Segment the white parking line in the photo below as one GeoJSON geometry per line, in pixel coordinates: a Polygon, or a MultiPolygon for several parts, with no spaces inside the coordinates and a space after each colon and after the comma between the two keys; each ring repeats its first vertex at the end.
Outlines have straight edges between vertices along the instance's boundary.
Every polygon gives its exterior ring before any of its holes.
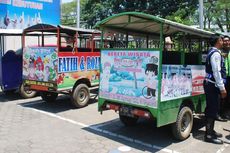
{"type": "MultiPolygon", "coordinates": [[[[46,115],[62,120],[73,124],[78,125],[85,128],[88,128],[95,131],[111,136],[127,141],[140,145],[154,149],[168,153],[179,153],[179,152],[158,146],[147,143],[144,142],[139,140],[130,138],[123,135],[118,134],[111,132],[107,130],[104,130],[97,127],[99,126],[93,126],[87,125],[83,123],[79,122],[66,118],[60,116],[53,113],[45,112],[47,111],[38,110],[34,108],[30,108],[26,107],[26,109],[29,109],[46,115]]],[[[17,105],[21,107],[23,106],[17,105]]]]}
{"type": "Polygon", "coordinates": [[[222,145],[222,147],[215,153],[221,153],[230,145],[227,144],[226,144],[222,145]]]}

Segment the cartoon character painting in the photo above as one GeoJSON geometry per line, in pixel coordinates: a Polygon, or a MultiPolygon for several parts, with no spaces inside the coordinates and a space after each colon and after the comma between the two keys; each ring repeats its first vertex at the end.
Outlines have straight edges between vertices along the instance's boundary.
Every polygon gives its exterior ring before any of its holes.
{"type": "Polygon", "coordinates": [[[28,69],[28,79],[33,80],[37,80],[37,76],[35,74],[36,69],[35,68],[34,63],[30,63],[28,69]]]}
{"type": "Polygon", "coordinates": [[[110,76],[111,64],[109,62],[105,62],[104,65],[103,72],[101,76],[100,87],[102,91],[109,92],[109,80],[110,76]]]}
{"type": "Polygon", "coordinates": [[[145,75],[146,75],[147,91],[147,96],[148,98],[155,97],[156,97],[157,80],[156,76],[158,75],[158,65],[152,63],[148,63],[146,66],[145,75]]]}
{"type": "Polygon", "coordinates": [[[63,84],[64,83],[64,79],[65,75],[66,74],[62,73],[58,75],[57,83],[59,84],[63,84]]]}
{"type": "Polygon", "coordinates": [[[156,56],[152,56],[149,60],[150,61],[146,64],[145,73],[146,81],[146,85],[142,90],[142,94],[146,99],[150,99],[151,98],[156,97],[156,91],[158,82],[157,78],[158,72],[158,67],[157,62],[158,64],[158,58],[156,56]]]}
{"type": "Polygon", "coordinates": [[[44,80],[45,81],[49,81],[50,72],[50,68],[47,64],[45,67],[44,80]]]}
{"type": "Polygon", "coordinates": [[[57,71],[57,59],[55,59],[56,55],[56,53],[53,48],[47,48],[49,49],[48,52],[46,47],[46,51],[43,51],[43,49],[37,48],[26,48],[23,54],[24,54],[23,63],[23,77],[26,79],[38,81],[43,81],[48,82],[53,81],[55,82],[57,78],[56,69],[57,71]]]}
{"type": "Polygon", "coordinates": [[[44,74],[43,76],[44,65],[41,57],[38,57],[36,61],[35,60],[36,72],[35,73],[39,81],[43,81],[44,74]]]}

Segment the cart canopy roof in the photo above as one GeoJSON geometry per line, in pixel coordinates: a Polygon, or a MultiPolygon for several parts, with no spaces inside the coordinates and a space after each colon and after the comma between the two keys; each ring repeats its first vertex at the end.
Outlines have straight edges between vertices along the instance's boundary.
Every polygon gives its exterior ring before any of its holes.
{"type": "Polygon", "coordinates": [[[147,14],[139,12],[124,12],[126,13],[122,13],[114,15],[103,20],[95,25],[95,28],[100,29],[109,30],[113,31],[113,30],[122,32],[124,33],[129,32],[147,34],[149,35],[160,34],[160,29],[162,23],[163,25],[163,34],[166,36],[172,35],[172,34],[180,32],[184,32],[191,35],[192,36],[197,37],[195,36],[201,37],[208,38],[214,33],[196,28],[182,24],[168,20],[162,18],[147,14]]]}
{"type": "Polygon", "coordinates": [[[90,29],[76,28],[62,25],[58,25],[56,26],[48,24],[38,24],[31,26],[25,29],[24,28],[24,32],[47,32],[56,33],[58,28],[59,30],[60,28],[61,32],[66,33],[70,35],[75,35],[76,31],[77,32],[80,34],[99,34],[100,32],[101,31],[90,29]]]}

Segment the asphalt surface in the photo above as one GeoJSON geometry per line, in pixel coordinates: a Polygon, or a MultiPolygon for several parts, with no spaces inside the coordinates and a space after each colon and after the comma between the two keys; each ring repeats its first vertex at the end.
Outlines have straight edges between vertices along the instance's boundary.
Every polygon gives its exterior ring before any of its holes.
{"type": "MultiPolygon", "coordinates": [[[[126,127],[119,121],[118,114],[113,111],[106,111],[101,115],[97,110],[97,99],[91,98],[89,106],[79,109],[74,108],[71,104],[68,96],[59,96],[55,103],[47,103],[41,100],[40,96],[30,99],[22,99],[17,93],[9,95],[0,92],[0,153],[92,153],[140,153],[144,152],[171,153],[230,153],[230,148],[229,144],[218,145],[204,142],[203,140],[204,132],[204,119],[202,115],[195,118],[192,132],[189,138],[184,141],[178,141],[173,138],[170,126],[165,126],[157,129],[153,121],[144,120],[140,120],[136,126],[132,127],[126,127]]],[[[226,122],[216,122],[215,130],[222,133],[224,135],[222,139],[230,138],[230,121],[226,122]]]]}

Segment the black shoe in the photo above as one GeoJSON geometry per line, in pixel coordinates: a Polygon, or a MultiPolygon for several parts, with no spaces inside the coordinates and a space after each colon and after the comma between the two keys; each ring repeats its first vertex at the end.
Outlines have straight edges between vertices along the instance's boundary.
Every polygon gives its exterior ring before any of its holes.
{"type": "Polygon", "coordinates": [[[223,136],[222,134],[217,132],[214,130],[213,133],[213,135],[220,138],[220,137],[224,137],[223,136]]]}
{"type": "Polygon", "coordinates": [[[223,141],[214,136],[210,135],[206,135],[204,139],[204,141],[211,143],[218,144],[223,144],[223,141]]]}
{"type": "Polygon", "coordinates": [[[223,119],[221,116],[217,115],[215,119],[215,120],[223,122],[227,122],[227,119],[223,119]]]}

